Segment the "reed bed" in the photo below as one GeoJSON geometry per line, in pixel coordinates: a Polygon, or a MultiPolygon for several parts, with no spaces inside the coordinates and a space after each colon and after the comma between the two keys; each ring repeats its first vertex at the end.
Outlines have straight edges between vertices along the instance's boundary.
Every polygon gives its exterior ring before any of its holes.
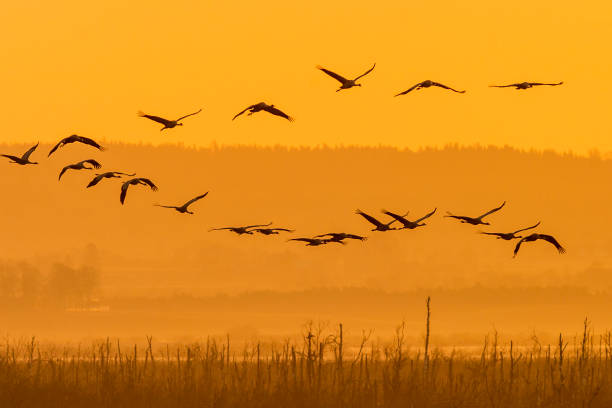
{"type": "Polygon", "coordinates": [[[612,407],[612,336],[610,332],[595,336],[586,320],[583,334],[568,342],[561,334],[556,345],[542,345],[535,337],[529,345],[518,347],[512,341],[501,345],[496,334],[487,336],[478,354],[454,350],[444,351],[431,347],[428,329],[422,347],[412,348],[407,345],[404,324],[398,327],[392,340],[385,343],[371,339],[371,333],[365,333],[355,344],[346,345],[342,324],[328,332],[310,327],[301,338],[278,343],[251,342],[235,349],[230,338],[216,338],[197,343],[176,345],[156,344],[150,336],[142,344],[126,346],[119,341],[103,340],[88,346],[55,347],[41,344],[34,337],[28,341],[6,341],[0,348],[0,407],[132,407],[331,407],[454,407],[556,407],[612,407]]]}

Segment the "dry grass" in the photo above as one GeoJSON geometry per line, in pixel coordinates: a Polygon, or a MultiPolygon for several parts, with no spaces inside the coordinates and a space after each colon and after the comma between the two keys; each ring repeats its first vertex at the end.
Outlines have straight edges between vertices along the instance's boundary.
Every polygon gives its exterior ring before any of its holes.
{"type": "Polygon", "coordinates": [[[0,407],[243,407],[458,407],[556,407],[612,407],[612,355],[611,332],[596,337],[585,320],[584,333],[569,345],[560,334],[558,344],[542,346],[535,337],[529,346],[518,347],[512,342],[498,345],[497,334],[487,337],[480,353],[469,354],[455,350],[444,352],[430,347],[426,355],[419,349],[410,349],[405,343],[404,325],[399,326],[392,341],[386,344],[371,340],[366,332],[361,341],[349,346],[345,343],[342,325],[330,332],[309,326],[301,340],[272,344],[255,343],[242,345],[237,351],[228,338],[186,345],[156,345],[149,336],[146,343],[125,348],[120,342],[101,341],[86,349],[81,346],[60,348],[40,345],[38,340],[7,342],[0,348],[0,407]]]}

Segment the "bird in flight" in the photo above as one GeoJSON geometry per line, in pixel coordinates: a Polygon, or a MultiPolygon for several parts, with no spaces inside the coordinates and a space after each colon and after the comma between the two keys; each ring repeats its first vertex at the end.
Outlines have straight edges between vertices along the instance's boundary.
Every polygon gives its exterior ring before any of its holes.
{"type": "Polygon", "coordinates": [[[392,217],[396,220],[403,224],[403,227],[399,229],[413,229],[420,226],[425,226],[426,224],[421,222],[424,220],[432,216],[436,212],[437,208],[434,209],[434,210],[420,218],[414,221],[409,221],[403,216],[384,210],[381,212],[392,217]]]}
{"type": "Polygon", "coordinates": [[[247,111],[249,111],[248,116],[252,115],[252,114],[263,110],[273,115],[281,117],[286,119],[290,121],[290,122],[295,120],[293,118],[280,110],[273,105],[269,105],[264,102],[261,102],[250,106],[240,112],[234,116],[232,120],[236,119],[238,117],[247,111]]]}
{"type": "Polygon", "coordinates": [[[214,231],[224,230],[228,230],[235,233],[239,235],[248,234],[252,236],[253,232],[252,228],[262,227],[266,227],[271,225],[273,223],[271,222],[267,224],[261,224],[245,226],[237,227],[230,227],[214,228],[209,230],[209,232],[214,231]]]}
{"type": "Polygon", "coordinates": [[[94,147],[102,151],[105,149],[92,139],[74,134],[70,136],[63,139],[54,146],[51,150],[48,155],[49,157],[53,153],[59,148],[64,146],[64,145],[72,143],[77,142],[89,145],[94,147]]]}
{"type": "Polygon", "coordinates": [[[486,225],[490,225],[490,223],[483,221],[483,218],[503,208],[506,202],[504,201],[502,205],[487,212],[475,218],[466,216],[460,216],[454,215],[448,211],[446,217],[454,218],[459,220],[463,223],[468,223],[472,225],[477,225],[481,224],[486,225]]]}
{"type": "Polygon", "coordinates": [[[174,209],[180,213],[195,214],[187,209],[193,203],[207,196],[208,192],[207,192],[194,198],[190,200],[181,206],[171,206],[155,204],[155,206],[166,208],[174,209]]]}
{"type": "Polygon", "coordinates": [[[531,88],[535,86],[555,86],[562,85],[563,81],[556,83],[549,83],[527,82],[517,83],[505,85],[490,85],[490,87],[504,88],[509,87],[513,87],[518,90],[525,90],[531,88]]]}
{"type": "Polygon", "coordinates": [[[345,245],[345,243],[341,241],[335,240],[315,238],[295,238],[287,240],[289,241],[293,241],[306,242],[306,246],[317,246],[324,245],[330,242],[335,242],[340,244],[345,245]]]}
{"type": "Polygon", "coordinates": [[[516,235],[517,233],[533,229],[540,225],[540,221],[538,223],[532,226],[525,228],[520,229],[513,232],[505,233],[490,232],[486,232],[480,231],[481,234],[491,235],[492,236],[496,236],[497,239],[509,240],[516,239],[520,239],[524,237],[516,235]]]}
{"type": "Polygon", "coordinates": [[[330,233],[318,235],[317,234],[314,238],[330,237],[325,239],[330,242],[335,242],[344,243],[343,240],[347,239],[351,239],[364,241],[367,240],[367,237],[341,232],[343,233],[330,233]]]}
{"type": "Polygon", "coordinates": [[[361,87],[362,85],[355,82],[359,79],[363,77],[368,74],[375,68],[376,64],[375,64],[368,70],[354,79],[347,79],[340,75],[334,72],[324,68],[321,66],[316,67],[328,75],[340,82],[341,86],[335,91],[337,92],[344,89],[348,89],[357,86],[361,87]]]}
{"type": "Polygon", "coordinates": [[[515,248],[513,257],[517,257],[516,256],[523,242],[530,242],[535,241],[539,239],[544,240],[554,245],[560,254],[564,254],[566,251],[558,242],[553,236],[544,234],[533,233],[533,234],[527,236],[522,238],[517,244],[515,248]]]}
{"type": "Polygon", "coordinates": [[[148,178],[133,178],[123,183],[121,187],[120,201],[123,206],[125,200],[128,189],[130,185],[148,185],[153,191],[157,191],[158,187],[148,178]]]}
{"type": "Polygon", "coordinates": [[[136,173],[130,174],[120,172],[110,171],[112,172],[107,172],[99,174],[95,174],[97,175],[91,180],[87,186],[87,188],[94,186],[99,183],[102,179],[107,178],[121,178],[122,175],[128,176],[130,177],[135,176],[136,173]]]}
{"type": "Polygon", "coordinates": [[[418,90],[424,88],[428,88],[432,86],[434,86],[453,91],[453,92],[460,93],[465,93],[466,91],[464,90],[460,91],[440,83],[429,80],[425,80],[416,84],[407,90],[403,92],[399,93],[395,95],[396,97],[402,95],[404,95],[414,90],[418,90]]]}
{"type": "Polygon", "coordinates": [[[283,232],[294,232],[294,230],[283,228],[256,228],[251,230],[252,232],[256,232],[261,234],[264,235],[273,235],[278,234],[282,231],[283,232]]]}
{"type": "Polygon", "coordinates": [[[202,111],[202,108],[197,111],[181,117],[175,120],[170,120],[162,118],[157,116],[145,114],[145,113],[139,110],[138,115],[159,123],[165,126],[159,130],[162,131],[168,129],[173,128],[177,126],[183,126],[183,123],[178,123],[182,120],[190,116],[196,115],[202,111]]]}
{"type": "MultiPolygon", "coordinates": [[[[393,219],[389,223],[385,224],[381,222],[375,218],[365,213],[358,209],[357,208],[356,213],[356,214],[360,215],[366,219],[369,222],[375,226],[375,228],[371,230],[374,231],[384,231],[395,230],[398,229],[389,226],[397,220],[393,219]]],[[[407,215],[407,213],[403,215],[407,215]]]]}
{"type": "Polygon", "coordinates": [[[38,142],[37,144],[32,147],[28,150],[20,157],[17,156],[4,154],[0,155],[0,156],[5,157],[11,160],[10,163],[14,163],[22,165],[33,164],[38,164],[38,162],[31,162],[29,159],[30,155],[35,151],[39,144],[38,142]]]}
{"type": "Polygon", "coordinates": [[[87,159],[89,160],[85,160],[75,163],[76,164],[71,164],[64,167],[63,168],[59,174],[58,181],[62,178],[63,174],[68,170],[72,169],[73,170],[90,170],[97,169],[101,168],[101,164],[95,160],[91,159],[87,159]],[[89,164],[93,167],[87,167],[86,164],[89,164]]]}

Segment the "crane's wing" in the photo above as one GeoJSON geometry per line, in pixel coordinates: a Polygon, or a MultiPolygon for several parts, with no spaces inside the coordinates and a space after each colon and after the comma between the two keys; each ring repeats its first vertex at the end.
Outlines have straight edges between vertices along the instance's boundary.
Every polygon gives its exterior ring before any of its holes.
{"type": "Polygon", "coordinates": [[[184,207],[188,207],[190,205],[194,202],[199,200],[207,196],[208,192],[205,193],[190,200],[188,202],[184,204],[184,207]]]}
{"type": "Polygon", "coordinates": [[[365,213],[358,209],[357,211],[356,209],[356,214],[360,215],[375,226],[380,227],[385,226],[380,221],[369,215],[365,213]]]}
{"type": "Polygon", "coordinates": [[[288,241],[298,241],[311,243],[314,242],[318,241],[320,240],[309,238],[291,238],[293,239],[288,239],[288,241]]]}
{"type": "Polygon", "coordinates": [[[375,62],[374,65],[368,70],[364,73],[354,79],[353,81],[356,81],[362,77],[363,77],[368,74],[375,68],[376,64],[375,62]]]}
{"type": "Polygon", "coordinates": [[[457,90],[453,88],[437,82],[433,82],[432,80],[432,85],[443,88],[444,89],[450,90],[459,93],[463,93],[467,92],[465,90],[461,91],[457,90]]]}
{"type": "Polygon", "coordinates": [[[366,238],[368,237],[356,235],[354,234],[346,234],[346,238],[351,239],[359,240],[363,241],[368,239],[366,238]]]}
{"type": "Polygon", "coordinates": [[[183,119],[188,117],[191,116],[195,115],[201,112],[202,110],[203,109],[199,109],[197,112],[191,113],[187,115],[181,117],[177,119],[176,118],[176,122],[178,122],[183,119]]]}
{"type": "Polygon", "coordinates": [[[214,228],[209,230],[209,232],[214,231],[227,230],[231,230],[235,228],[236,227],[222,227],[220,228],[214,228]]]}
{"type": "Polygon", "coordinates": [[[92,179],[87,186],[87,188],[94,186],[100,182],[104,177],[104,175],[98,175],[92,179]]]}
{"type": "Polygon", "coordinates": [[[172,121],[168,120],[167,119],[152,115],[148,115],[141,111],[139,111],[138,114],[141,117],[143,117],[159,123],[164,125],[165,126],[172,125],[172,121]]]}
{"type": "Polygon", "coordinates": [[[541,234],[539,234],[539,238],[544,240],[552,244],[553,244],[560,254],[564,254],[566,251],[553,236],[549,235],[541,234]]]}
{"type": "Polygon", "coordinates": [[[437,210],[437,208],[434,209],[434,210],[427,214],[415,221],[415,223],[418,223],[434,215],[437,210]]]}
{"type": "Polygon", "coordinates": [[[501,206],[500,206],[489,211],[478,217],[477,218],[481,219],[497,211],[498,211],[504,207],[506,202],[504,201],[501,206]]]}
{"type": "Polygon", "coordinates": [[[61,178],[65,172],[69,169],[73,168],[74,165],[68,165],[63,168],[59,174],[58,181],[62,179],[61,178]]]}
{"type": "Polygon", "coordinates": [[[451,213],[447,211],[447,215],[443,216],[446,217],[462,220],[472,220],[473,218],[465,216],[458,216],[451,213]]]}
{"type": "Polygon", "coordinates": [[[530,82],[529,84],[533,86],[539,86],[543,85],[554,86],[562,85],[563,83],[563,81],[556,83],[544,83],[530,82]]]}
{"type": "Polygon", "coordinates": [[[266,111],[274,115],[282,117],[290,121],[290,122],[295,120],[294,119],[280,110],[276,108],[273,106],[267,106],[263,109],[266,111]]]}
{"type": "Polygon", "coordinates": [[[519,250],[522,243],[524,242],[526,238],[521,238],[523,239],[520,239],[515,247],[513,254],[513,257],[517,257],[516,256],[519,250]]]}
{"type": "Polygon", "coordinates": [[[489,85],[489,87],[505,88],[506,87],[516,87],[522,84],[518,83],[513,83],[515,84],[501,85],[489,85]]]}
{"type": "Polygon", "coordinates": [[[74,137],[74,141],[89,145],[98,149],[102,151],[105,149],[97,143],[93,139],[81,136],[74,135],[70,137],[74,137]]]}
{"type": "Polygon", "coordinates": [[[65,138],[65,139],[63,139],[59,142],[52,148],[48,154],[48,157],[53,153],[66,142],[64,141],[69,138],[65,138]]]}
{"type": "Polygon", "coordinates": [[[1,154],[0,156],[8,158],[14,161],[15,161],[22,159],[16,156],[4,154],[1,154]]]}
{"type": "Polygon", "coordinates": [[[520,232],[525,231],[536,228],[536,227],[540,225],[540,222],[538,222],[538,223],[530,227],[525,228],[514,231],[513,234],[516,234],[520,232]]]}
{"type": "Polygon", "coordinates": [[[271,225],[273,223],[271,222],[270,222],[266,224],[251,225],[243,227],[246,229],[247,229],[259,227],[266,227],[271,225]]]}
{"type": "Polygon", "coordinates": [[[131,183],[131,180],[128,181],[123,183],[121,187],[120,200],[120,201],[123,206],[126,197],[127,191],[131,183]]]}
{"type": "Polygon", "coordinates": [[[325,234],[315,235],[314,238],[319,238],[327,236],[335,237],[341,235],[337,233],[329,233],[325,234]]]}
{"type": "Polygon", "coordinates": [[[256,105],[250,105],[250,106],[246,108],[234,116],[232,119],[233,120],[235,119],[247,111],[255,106],[256,105]]]}
{"type": "Polygon", "coordinates": [[[288,229],[284,228],[272,228],[269,230],[276,231],[281,231],[290,232],[294,232],[295,230],[288,229]]]}
{"type": "Polygon", "coordinates": [[[414,85],[410,88],[405,91],[402,92],[395,95],[396,97],[399,96],[404,95],[412,91],[418,87],[423,83],[421,82],[418,83],[414,85]]]}
{"type": "Polygon", "coordinates": [[[502,233],[499,233],[489,232],[479,231],[480,234],[482,234],[496,236],[502,236],[506,234],[502,233]]]}
{"type": "Polygon", "coordinates": [[[157,191],[158,189],[158,188],[150,179],[144,178],[139,178],[140,181],[147,184],[153,191],[157,191]]]}
{"type": "Polygon", "coordinates": [[[155,206],[166,208],[175,209],[179,208],[175,206],[170,206],[157,204],[152,204],[155,206]]]}
{"type": "Polygon", "coordinates": [[[86,163],[91,164],[94,168],[98,169],[102,167],[102,166],[100,163],[93,159],[87,159],[89,160],[84,160],[80,162],[80,164],[84,164],[86,163]]]}
{"type": "Polygon", "coordinates": [[[403,224],[408,224],[411,222],[405,218],[404,217],[397,214],[393,213],[389,211],[383,210],[382,212],[385,214],[390,216],[396,220],[403,224]]]}
{"type": "Polygon", "coordinates": [[[317,66],[316,68],[317,68],[325,73],[343,84],[349,81],[349,80],[334,72],[326,69],[321,66],[317,66]]]}
{"type": "Polygon", "coordinates": [[[38,142],[37,144],[32,147],[27,151],[25,152],[21,158],[24,160],[29,160],[29,156],[35,151],[39,144],[38,142]]]}

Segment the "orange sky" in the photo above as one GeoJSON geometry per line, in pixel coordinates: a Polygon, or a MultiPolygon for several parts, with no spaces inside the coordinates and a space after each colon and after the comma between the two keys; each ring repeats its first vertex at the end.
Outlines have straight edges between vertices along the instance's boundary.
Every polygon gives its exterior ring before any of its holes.
{"type": "Polygon", "coordinates": [[[54,2],[10,2],[3,5],[1,61],[3,129],[0,142],[37,140],[51,142],[74,132],[102,140],[156,143],[174,141],[195,145],[248,143],[302,145],[331,144],[388,144],[413,148],[450,142],[492,144],[585,153],[593,148],[612,152],[611,125],[607,119],[612,91],[609,41],[612,36],[612,5],[605,1],[574,2],[539,1],[492,2],[486,1],[354,1],[266,2],[126,1],[111,0],[95,4],[73,0],[54,2]],[[261,101],[273,103],[296,118],[295,124],[264,114],[231,122],[231,117],[247,105],[261,101]],[[318,63],[351,78],[365,71],[375,61],[376,71],[363,79],[363,87],[336,93],[337,83],[314,68],[318,63]],[[172,119],[201,107],[205,108],[201,115],[186,120],[184,127],[160,133],[156,124],[136,116],[138,109],[172,119]],[[391,96],[428,77],[469,92],[464,95],[429,88],[397,99],[391,96]],[[565,80],[566,86],[519,91],[486,87],[492,83],[565,80]]]}

